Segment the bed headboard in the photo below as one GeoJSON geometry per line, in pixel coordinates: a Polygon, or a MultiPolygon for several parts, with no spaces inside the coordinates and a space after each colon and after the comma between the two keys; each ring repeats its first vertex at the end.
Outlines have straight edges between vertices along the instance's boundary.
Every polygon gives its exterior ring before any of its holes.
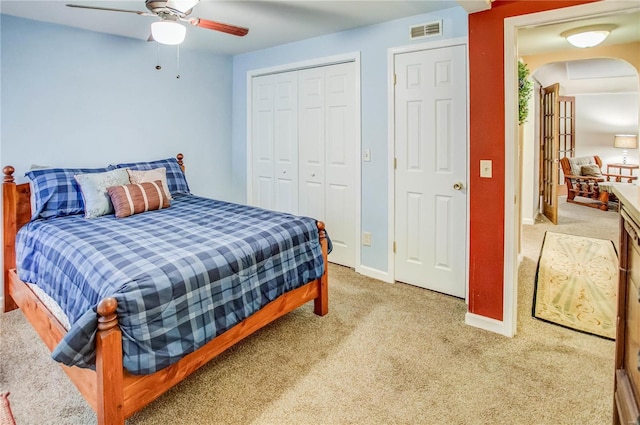
{"type": "Polygon", "coordinates": [[[9,278],[8,271],[16,267],[15,243],[17,231],[31,219],[30,191],[30,187],[29,183],[25,183],[16,185],[13,174],[16,169],[12,166],[7,166],[2,169],[4,175],[2,188],[3,204],[3,262],[4,268],[3,272],[4,284],[4,312],[17,308],[13,300],[9,295],[8,289],[9,285],[9,278]]]}

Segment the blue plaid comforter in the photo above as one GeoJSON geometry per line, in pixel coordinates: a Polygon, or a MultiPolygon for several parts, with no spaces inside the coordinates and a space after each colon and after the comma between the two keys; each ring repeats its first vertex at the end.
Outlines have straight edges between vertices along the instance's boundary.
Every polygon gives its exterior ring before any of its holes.
{"type": "Polygon", "coordinates": [[[282,294],[321,276],[324,267],[315,219],[280,213],[193,196],[175,196],[170,208],[117,219],[113,215],[90,219],[77,215],[30,222],[19,231],[17,238],[18,269],[21,280],[37,284],[59,304],[69,317],[72,327],[52,353],[53,359],[68,365],[94,368],[97,321],[97,305],[104,297],[114,297],[118,303],[117,313],[123,340],[124,367],[133,374],[145,374],[157,371],[175,362],[254,313],[282,294]]]}

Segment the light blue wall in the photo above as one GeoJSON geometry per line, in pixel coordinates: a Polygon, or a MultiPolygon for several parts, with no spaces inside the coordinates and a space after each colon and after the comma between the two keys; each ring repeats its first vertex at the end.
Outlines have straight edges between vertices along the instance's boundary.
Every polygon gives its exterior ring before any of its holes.
{"type": "Polygon", "coordinates": [[[1,14],[1,129],[0,159],[2,166],[10,164],[17,168],[16,176],[21,176],[31,164],[62,166],[101,166],[116,162],[159,159],[173,156],[180,151],[184,154],[188,180],[193,193],[223,199],[232,198],[231,171],[231,131],[232,59],[228,56],[217,56],[183,48],[180,52],[180,79],[176,79],[176,47],[162,45],[160,53],[161,72],[155,69],[158,59],[157,44],[8,16],[1,14]]]}
{"type": "Polygon", "coordinates": [[[387,196],[388,108],[387,64],[389,48],[452,38],[466,37],[468,33],[467,13],[463,8],[457,7],[435,13],[420,15],[320,37],[236,56],[234,57],[233,98],[233,178],[237,196],[233,201],[246,203],[247,87],[247,71],[359,51],[361,55],[361,126],[362,148],[371,150],[371,162],[362,162],[362,231],[372,232],[372,247],[362,247],[362,265],[384,272],[388,270],[388,252],[387,245],[388,231],[387,196]],[[425,40],[409,41],[409,26],[432,22],[438,19],[443,19],[443,36],[425,40]]]}

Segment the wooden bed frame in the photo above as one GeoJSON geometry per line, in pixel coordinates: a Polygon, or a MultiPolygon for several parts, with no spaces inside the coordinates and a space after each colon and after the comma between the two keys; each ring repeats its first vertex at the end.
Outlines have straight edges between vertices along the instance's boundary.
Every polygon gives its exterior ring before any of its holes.
{"type": "MultiPolygon", "coordinates": [[[[96,413],[98,425],[123,425],[128,417],[147,405],[226,349],[280,317],[310,301],[314,300],[314,313],[322,317],[328,313],[327,241],[323,222],[317,222],[325,267],[322,277],[284,294],[251,316],[211,341],[201,348],[168,367],[149,375],[132,375],[123,368],[121,332],[116,313],[117,301],[112,298],[103,299],[98,306],[99,322],[96,340],[96,370],[60,365],[96,413]]],[[[4,312],[19,308],[51,351],[66,334],[65,328],[40,300],[30,287],[19,279],[16,270],[15,240],[17,231],[31,219],[30,194],[29,183],[16,184],[13,177],[14,167],[6,166],[3,170],[4,176],[3,189],[4,259],[4,312]]],[[[178,154],[177,159],[184,172],[183,154],[178,154]]]]}

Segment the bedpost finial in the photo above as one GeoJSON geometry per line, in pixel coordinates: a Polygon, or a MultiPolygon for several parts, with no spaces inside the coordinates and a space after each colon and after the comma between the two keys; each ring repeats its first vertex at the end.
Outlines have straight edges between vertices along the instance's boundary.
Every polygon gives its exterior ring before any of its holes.
{"type": "Polygon", "coordinates": [[[178,153],[176,156],[177,161],[179,165],[183,172],[185,171],[184,165],[183,162],[184,155],[182,153],[178,153]]]}
{"type": "Polygon", "coordinates": [[[12,166],[8,165],[3,168],[4,179],[2,180],[6,183],[10,183],[14,182],[13,172],[14,174],[15,170],[16,169],[12,166]]]}
{"type": "Polygon", "coordinates": [[[326,238],[325,227],[325,223],[322,221],[317,220],[316,223],[318,230],[320,239],[322,239],[326,238]]]}
{"type": "Polygon", "coordinates": [[[98,330],[105,330],[110,329],[114,327],[118,324],[116,312],[117,306],[117,300],[112,297],[102,299],[98,305],[97,310],[99,316],[98,321],[98,330]]]}

